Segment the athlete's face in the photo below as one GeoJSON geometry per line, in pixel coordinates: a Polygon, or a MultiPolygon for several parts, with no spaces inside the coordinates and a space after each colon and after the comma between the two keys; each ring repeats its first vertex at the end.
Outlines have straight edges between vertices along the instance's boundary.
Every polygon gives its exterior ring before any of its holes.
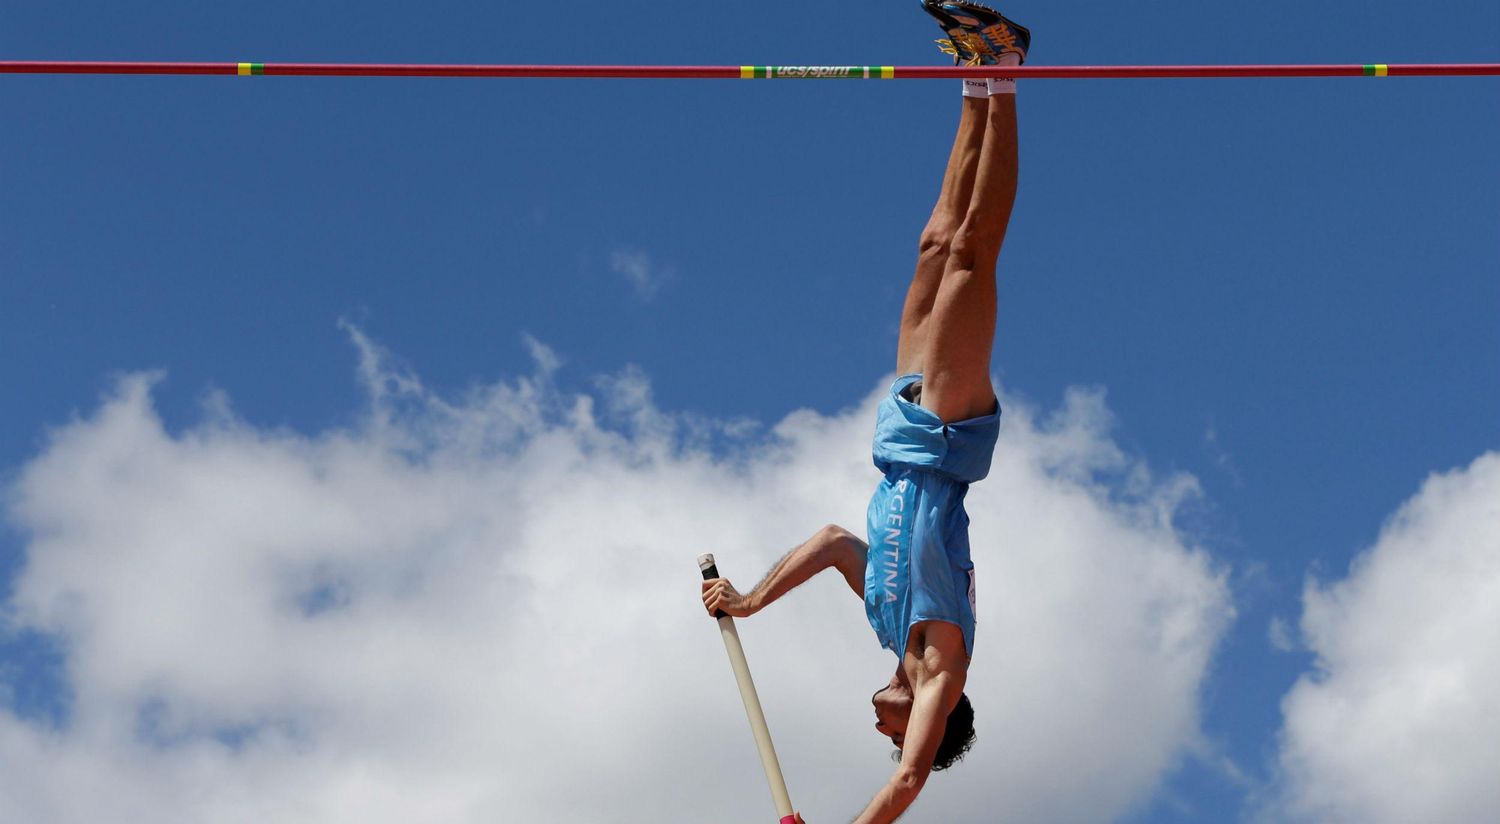
{"type": "Polygon", "coordinates": [[[891,682],[871,696],[876,718],[875,729],[882,735],[889,738],[898,749],[903,746],[912,702],[910,690],[893,678],[891,682]]]}

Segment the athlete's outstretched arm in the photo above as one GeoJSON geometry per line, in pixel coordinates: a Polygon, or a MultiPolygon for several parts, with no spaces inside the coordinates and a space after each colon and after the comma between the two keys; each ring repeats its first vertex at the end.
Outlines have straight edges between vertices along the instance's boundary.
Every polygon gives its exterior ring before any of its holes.
{"type": "Polygon", "coordinates": [[[930,774],[933,761],[946,729],[946,720],[961,696],[965,679],[962,672],[938,672],[914,688],[913,701],[908,721],[900,765],[887,783],[854,822],[854,824],[888,824],[895,821],[917,797],[930,774]]]}
{"type": "Polygon", "coordinates": [[[703,603],[711,616],[719,609],[734,617],[744,617],[756,613],[817,573],[830,567],[838,569],[851,589],[863,599],[863,582],[867,545],[847,530],[831,524],[820,530],[806,542],[789,552],[775,564],[762,581],[749,594],[741,595],[725,577],[702,582],[703,603]]]}

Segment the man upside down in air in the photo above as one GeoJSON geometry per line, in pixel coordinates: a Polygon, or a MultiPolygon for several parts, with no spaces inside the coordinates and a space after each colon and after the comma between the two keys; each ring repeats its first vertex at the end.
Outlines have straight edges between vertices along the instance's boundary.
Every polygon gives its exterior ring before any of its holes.
{"type": "MultiPolygon", "coordinates": [[[[902,310],[895,382],[878,410],[872,457],[884,476],[870,500],[867,518],[868,544],[843,528],[829,525],[781,559],[754,589],[743,596],[724,578],[703,582],[703,602],[710,615],[719,610],[736,617],[751,616],[825,568],[834,567],[864,600],[867,616],[882,646],[893,651],[899,660],[893,677],[872,698],[878,730],[898,747],[900,766],[856,820],[856,824],[881,824],[895,820],[916,799],[931,771],[951,767],[974,742],[973,711],[964,689],[975,636],[974,578],[964,501],[969,485],[987,476],[998,431],[1000,410],[989,376],[997,310],[995,270],[1016,192],[1018,160],[1014,80],[965,80],[957,133],[933,213],[921,236],[917,266],[902,310]]],[[[949,39],[938,42],[961,63],[971,65],[1020,65],[1030,45],[1030,32],[977,2],[923,0],[924,9],[939,21],[949,39]]]]}

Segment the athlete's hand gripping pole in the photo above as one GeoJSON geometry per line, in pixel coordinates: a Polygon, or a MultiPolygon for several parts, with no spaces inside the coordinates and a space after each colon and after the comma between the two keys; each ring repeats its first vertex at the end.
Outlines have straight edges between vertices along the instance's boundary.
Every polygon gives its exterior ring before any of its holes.
{"type": "MultiPolygon", "coordinates": [[[[759,752],[763,767],[780,820],[780,824],[800,824],[800,819],[793,809],[760,702],[748,668],[748,664],[732,617],[720,610],[715,614],[759,752]]],[[[706,554],[697,558],[704,581],[719,577],[712,554],[706,554]]]]}

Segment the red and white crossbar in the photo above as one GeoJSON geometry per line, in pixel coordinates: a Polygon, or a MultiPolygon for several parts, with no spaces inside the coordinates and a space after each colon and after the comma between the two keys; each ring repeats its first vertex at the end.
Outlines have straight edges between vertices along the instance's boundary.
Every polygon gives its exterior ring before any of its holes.
{"type": "Polygon", "coordinates": [[[696,66],[400,64],[196,62],[29,61],[0,61],[0,74],[177,75],[409,77],[735,79],[922,79],[945,78],[1071,78],[1075,79],[1164,78],[1436,76],[1500,76],[1500,63],[1293,65],[1051,66],[1002,67],[998,66],[696,66]]]}

